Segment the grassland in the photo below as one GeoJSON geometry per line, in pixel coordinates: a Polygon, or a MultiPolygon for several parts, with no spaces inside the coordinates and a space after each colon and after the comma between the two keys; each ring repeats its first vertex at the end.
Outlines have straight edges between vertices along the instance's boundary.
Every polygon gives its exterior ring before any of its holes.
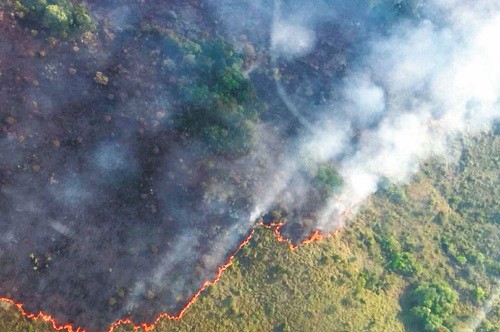
{"type": "MultiPolygon", "coordinates": [[[[495,294],[495,286],[500,276],[500,227],[498,174],[500,154],[500,138],[492,134],[478,137],[466,137],[455,143],[459,152],[453,160],[429,160],[408,186],[400,187],[390,185],[371,197],[347,226],[328,239],[312,244],[304,245],[293,251],[277,240],[270,229],[257,228],[251,241],[237,256],[233,264],[222,276],[218,283],[207,290],[180,320],[172,321],[165,319],[156,324],[155,331],[422,331],[425,327],[423,318],[417,315],[415,309],[419,304],[415,290],[420,286],[435,283],[445,284],[456,297],[456,302],[450,304],[448,314],[435,313],[440,319],[436,331],[468,331],[480,311],[495,294]]],[[[12,306],[2,305],[0,309],[0,331],[51,331],[47,323],[24,318],[12,306]]],[[[500,307],[498,301],[479,326],[478,331],[500,331],[500,307]]],[[[115,331],[130,331],[132,326],[122,325],[115,331]]]]}

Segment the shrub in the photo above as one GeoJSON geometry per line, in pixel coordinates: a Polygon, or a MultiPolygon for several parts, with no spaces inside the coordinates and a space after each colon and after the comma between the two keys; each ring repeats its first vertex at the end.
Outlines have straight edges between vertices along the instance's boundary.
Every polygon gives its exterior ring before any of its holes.
{"type": "Polygon", "coordinates": [[[343,182],[342,177],[338,173],[334,164],[330,163],[325,164],[321,165],[317,168],[316,173],[314,179],[314,183],[320,192],[323,197],[329,197],[339,192],[343,182]]]}
{"type": "Polygon", "coordinates": [[[72,15],[70,11],[58,5],[49,5],[45,8],[42,20],[42,25],[46,28],[53,30],[65,32],[69,31],[70,27],[73,23],[72,15]]]}
{"type": "Polygon", "coordinates": [[[413,296],[415,303],[411,310],[413,314],[422,324],[426,331],[436,331],[443,328],[444,321],[451,313],[457,301],[457,296],[454,290],[449,285],[441,281],[440,282],[424,283],[418,286],[413,293],[413,296]]]}
{"type": "Polygon", "coordinates": [[[233,52],[229,45],[221,41],[199,44],[191,42],[181,44],[171,41],[170,45],[176,45],[182,65],[180,69],[187,73],[188,77],[178,85],[180,96],[185,105],[185,110],[178,120],[177,129],[188,136],[200,139],[211,151],[219,154],[235,156],[246,154],[251,148],[253,128],[259,118],[252,100],[253,91],[250,81],[244,74],[242,70],[240,57],[233,52]],[[192,55],[193,60],[189,63],[186,62],[186,55],[192,55]]]}
{"type": "Polygon", "coordinates": [[[387,267],[392,271],[404,276],[411,276],[415,274],[420,272],[421,266],[415,262],[413,255],[409,252],[401,251],[399,244],[392,236],[387,236],[380,239],[379,240],[380,245],[382,250],[383,251],[388,262],[387,267]]]}
{"type": "Polygon", "coordinates": [[[419,270],[418,266],[415,262],[413,257],[410,253],[406,252],[398,252],[393,254],[389,262],[388,267],[392,270],[406,276],[410,276],[419,270]]]}
{"type": "Polygon", "coordinates": [[[482,303],[486,296],[486,292],[483,288],[478,286],[478,287],[475,288],[473,294],[474,294],[474,298],[477,303],[482,303]]]}
{"type": "Polygon", "coordinates": [[[20,0],[15,3],[17,9],[23,12],[27,21],[49,31],[51,33],[65,36],[78,30],[93,30],[95,27],[90,16],[85,7],[81,4],[74,5],[70,0],[20,0]]]}
{"type": "Polygon", "coordinates": [[[466,257],[462,255],[458,255],[456,258],[457,262],[461,265],[465,265],[467,263],[467,259],[466,257]]]}

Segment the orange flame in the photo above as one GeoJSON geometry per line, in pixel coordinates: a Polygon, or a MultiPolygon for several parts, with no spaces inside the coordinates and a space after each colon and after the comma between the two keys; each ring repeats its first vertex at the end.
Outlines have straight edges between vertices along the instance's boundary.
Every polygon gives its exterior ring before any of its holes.
{"type": "Polygon", "coordinates": [[[278,222],[272,222],[268,224],[261,222],[258,224],[262,227],[270,229],[274,228],[274,233],[278,242],[282,242],[288,245],[288,246],[292,251],[296,249],[301,245],[307,244],[322,240],[326,238],[330,238],[334,234],[340,229],[342,228],[344,220],[350,212],[353,206],[348,206],[344,212],[340,215],[339,220],[340,225],[333,231],[329,233],[324,234],[318,229],[312,232],[311,235],[295,245],[292,241],[281,234],[281,229],[284,225],[286,223],[282,221],[278,222]]]}
{"type": "MultiPolygon", "coordinates": [[[[110,325],[108,332],[113,332],[115,328],[122,324],[128,324],[132,325],[134,330],[152,331],[157,323],[162,319],[166,318],[170,320],[180,320],[186,312],[196,301],[201,294],[207,287],[215,285],[219,280],[223,272],[230,267],[237,253],[245,246],[249,243],[254,234],[254,228],[249,233],[229,257],[225,263],[220,266],[217,270],[214,278],[210,280],[205,280],[197,291],[193,294],[176,315],[172,315],[167,313],[162,313],[155,319],[153,323],[141,323],[136,326],[130,318],[119,319],[110,325]]],[[[265,228],[274,229],[274,233],[278,242],[282,242],[288,245],[291,251],[295,250],[298,246],[311,243],[325,239],[330,237],[343,226],[343,221],[350,211],[351,207],[348,207],[342,214],[339,219],[341,225],[332,232],[324,234],[318,230],[313,231],[310,236],[303,240],[299,243],[295,244],[289,239],[283,236],[280,231],[285,223],[282,221],[265,224],[261,221],[258,225],[265,228]]],[[[18,303],[8,298],[0,298],[0,302],[5,302],[16,307],[23,316],[29,319],[36,320],[41,320],[50,323],[53,329],[57,331],[76,332],[86,332],[82,327],[73,327],[70,323],[62,324],[57,323],[53,317],[40,311],[38,314],[29,313],[24,310],[22,303],[18,303]]]]}
{"type": "Polygon", "coordinates": [[[141,328],[145,331],[151,331],[154,327],[161,319],[166,318],[170,320],[177,320],[181,319],[185,312],[195,303],[197,299],[204,290],[209,286],[215,285],[215,284],[220,278],[223,272],[231,266],[234,258],[239,251],[245,246],[249,243],[254,233],[254,230],[251,230],[244,240],[240,243],[236,250],[231,254],[226,262],[218,268],[215,277],[211,280],[205,280],[200,287],[186,303],[176,315],[171,315],[167,313],[163,313],[158,316],[152,324],[143,323],[138,325],[134,325],[130,319],[122,319],[115,322],[109,328],[108,332],[112,332],[118,325],[123,324],[129,324],[133,325],[134,331],[141,328]]]}
{"type": "Polygon", "coordinates": [[[5,302],[13,306],[17,307],[20,313],[25,317],[29,319],[35,320],[41,320],[50,323],[53,329],[58,331],[62,331],[64,330],[68,332],[84,332],[84,330],[80,328],[75,328],[70,324],[65,324],[59,325],[51,316],[40,311],[38,314],[28,313],[23,308],[23,304],[14,302],[14,301],[8,298],[0,298],[0,302],[5,302]]]}

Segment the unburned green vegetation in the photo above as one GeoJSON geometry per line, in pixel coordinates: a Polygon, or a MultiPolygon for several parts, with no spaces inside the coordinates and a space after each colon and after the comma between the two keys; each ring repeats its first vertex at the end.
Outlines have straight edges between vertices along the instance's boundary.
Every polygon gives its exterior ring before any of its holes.
{"type": "Polygon", "coordinates": [[[314,179],[313,179],[315,187],[318,188],[322,196],[330,197],[338,193],[342,185],[342,178],[338,173],[334,164],[329,163],[318,166],[314,179]]]}
{"type": "Polygon", "coordinates": [[[255,127],[258,123],[260,105],[251,81],[243,69],[244,55],[242,51],[238,51],[226,41],[218,38],[210,39],[203,38],[195,39],[187,39],[173,31],[144,21],[141,27],[141,36],[145,35],[162,45],[162,52],[161,74],[172,86],[172,95],[181,110],[174,119],[174,127],[178,134],[184,138],[197,141],[208,154],[214,154],[235,159],[250,152],[253,147],[253,135],[255,127]]]}
{"type": "Polygon", "coordinates": [[[216,153],[228,155],[233,154],[239,155],[247,153],[250,149],[252,144],[252,130],[258,118],[253,99],[254,94],[250,81],[243,72],[242,65],[243,61],[228,44],[222,41],[213,41],[200,44],[192,42],[181,44],[176,44],[180,58],[178,62],[183,68],[185,75],[179,82],[178,87],[182,99],[185,103],[184,111],[178,120],[178,128],[180,132],[198,139],[206,144],[210,150],[216,153]],[[187,77],[196,77],[191,80],[187,77]]]}
{"type": "Polygon", "coordinates": [[[32,27],[45,29],[52,34],[66,36],[76,31],[91,30],[95,29],[92,19],[84,5],[80,3],[76,4],[69,0],[19,0],[14,3],[17,10],[17,14],[23,22],[34,25],[32,27]]]}

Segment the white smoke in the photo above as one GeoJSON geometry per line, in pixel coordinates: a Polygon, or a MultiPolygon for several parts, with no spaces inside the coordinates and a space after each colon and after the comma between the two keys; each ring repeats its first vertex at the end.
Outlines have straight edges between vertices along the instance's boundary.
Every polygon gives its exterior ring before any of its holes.
{"type": "Polygon", "coordinates": [[[302,26],[284,21],[279,21],[274,24],[272,32],[272,45],[273,51],[283,56],[288,56],[292,57],[304,55],[314,47],[314,33],[312,30],[302,26]]]}
{"type": "MultiPolygon", "coordinates": [[[[427,11],[435,14],[419,22],[404,22],[392,29],[389,35],[375,35],[368,41],[366,53],[350,71],[343,81],[340,100],[333,101],[323,112],[322,122],[310,124],[302,116],[310,110],[299,110],[289,101],[294,98],[281,91],[282,98],[292,114],[308,129],[313,131],[311,137],[303,142],[300,149],[308,152],[318,162],[334,158],[344,152],[338,167],[344,182],[342,191],[328,203],[322,211],[318,226],[321,230],[331,231],[342,212],[350,206],[358,204],[377,190],[379,183],[383,177],[400,184],[409,181],[417,171],[421,162],[432,155],[447,153],[447,139],[457,134],[467,134],[487,129],[500,115],[499,99],[500,93],[500,43],[500,20],[499,3],[485,0],[476,2],[432,1],[426,7],[427,11]],[[332,123],[346,127],[340,132],[332,128],[332,123]],[[347,143],[354,139],[358,142],[355,146],[347,143]]],[[[272,35],[276,35],[275,29],[279,24],[273,27],[272,35]]],[[[281,57],[281,50],[274,54],[281,57]]],[[[281,173],[278,178],[286,179],[281,173]]],[[[274,199],[280,199],[278,193],[274,199]]]]}
{"type": "Polygon", "coordinates": [[[464,133],[487,128],[491,122],[499,116],[498,98],[500,93],[499,50],[497,41],[500,28],[500,16],[498,12],[489,16],[473,7],[465,8],[461,6],[448,14],[453,18],[451,25],[440,27],[427,20],[415,27],[403,28],[403,33],[374,42],[372,54],[367,58],[365,70],[369,70],[382,86],[387,96],[386,114],[379,128],[363,133],[361,139],[367,139],[355,156],[344,161],[342,172],[348,186],[343,190],[346,197],[353,196],[350,203],[355,203],[375,191],[377,181],[383,176],[397,182],[406,182],[418,169],[419,163],[430,155],[446,151],[446,136],[458,133],[464,133]],[[352,195],[353,185],[370,188],[363,192],[356,190],[356,195],[352,195]],[[462,22],[472,19],[476,24],[464,27],[462,22]],[[370,176],[372,180],[359,183],[358,178],[370,176]]]}
{"type": "Polygon", "coordinates": [[[273,53],[283,57],[291,58],[304,56],[313,49],[315,42],[315,33],[313,29],[309,27],[311,19],[311,10],[310,6],[304,5],[299,5],[299,8],[288,12],[289,16],[285,18],[283,14],[282,5],[280,1],[274,1],[273,22],[271,29],[271,50],[273,53]]]}

